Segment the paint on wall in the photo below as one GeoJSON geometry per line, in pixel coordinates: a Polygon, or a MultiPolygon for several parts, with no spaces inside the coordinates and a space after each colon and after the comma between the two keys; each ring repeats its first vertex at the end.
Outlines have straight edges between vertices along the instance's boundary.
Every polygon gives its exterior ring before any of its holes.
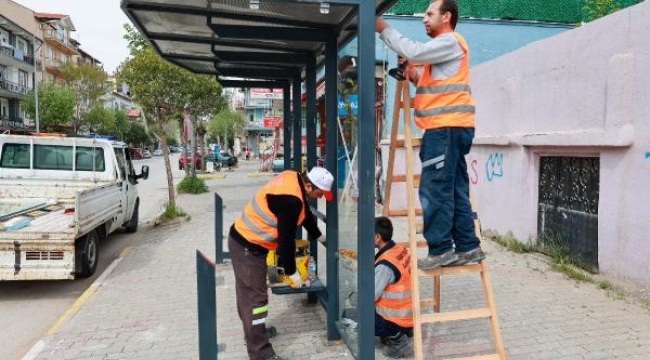
{"type": "Polygon", "coordinates": [[[491,182],[495,177],[499,178],[503,177],[503,153],[491,153],[488,158],[486,162],[486,174],[487,180],[491,182]]]}
{"type": "Polygon", "coordinates": [[[471,184],[476,185],[478,182],[478,169],[477,171],[478,165],[478,160],[473,158],[470,160],[470,164],[469,175],[471,184]]]}

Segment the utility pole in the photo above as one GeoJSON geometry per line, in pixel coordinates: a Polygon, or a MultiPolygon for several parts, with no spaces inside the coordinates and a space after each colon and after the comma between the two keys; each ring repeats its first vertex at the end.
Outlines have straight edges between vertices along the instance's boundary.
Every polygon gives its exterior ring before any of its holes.
{"type": "MultiPolygon", "coordinates": [[[[37,50],[36,43],[36,35],[34,32],[33,37],[33,61],[34,73],[33,77],[34,83],[35,110],[35,129],[36,133],[40,133],[40,124],[39,109],[38,86],[38,79],[37,77],[38,73],[36,55],[37,51],[42,47],[43,43],[44,42],[40,42],[37,50]]],[[[42,28],[39,24],[39,30],[42,28]]]]}

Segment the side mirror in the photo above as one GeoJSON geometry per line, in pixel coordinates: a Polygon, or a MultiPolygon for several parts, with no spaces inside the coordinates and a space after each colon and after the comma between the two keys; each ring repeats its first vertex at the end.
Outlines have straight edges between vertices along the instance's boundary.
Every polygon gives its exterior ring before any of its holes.
{"type": "Polygon", "coordinates": [[[141,173],[139,177],[146,180],[147,178],[148,180],[149,172],[149,166],[147,165],[143,165],[141,169],[141,173]]]}

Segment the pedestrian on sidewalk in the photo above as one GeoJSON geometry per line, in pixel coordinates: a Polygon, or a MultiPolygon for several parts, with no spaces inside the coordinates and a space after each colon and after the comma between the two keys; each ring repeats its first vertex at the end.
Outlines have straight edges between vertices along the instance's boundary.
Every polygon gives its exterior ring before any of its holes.
{"type": "Polygon", "coordinates": [[[425,31],[433,39],[423,44],[406,38],[381,18],[376,18],[375,29],[386,44],[409,62],[404,75],[416,85],[414,120],[417,126],[424,130],[419,156],[422,166],[420,178],[419,196],[423,211],[423,234],[428,244],[428,257],[418,260],[418,268],[426,270],[442,266],[461,265],[482,260],[486,257],[480,247],[480,241],[476,235],[473,215],[469,198],[469,181],[465,156],[469,153],[474,136],[474,101],[471,95],[469,69],[469,50],[465,40],[455,29],[458,17],[458,7],[455,0],[435,0],[430,3],[423,20],[425,31]],[[418,70],[412,63],[423,63],[424,67],[418,70]]]}
{"type": "Polygon", "coordinates": [[[405,356],[410,356],[413,350],[412,343],[409,337],[413,330],[413,318],[411,294],[411,256],[407,248],[395,243],[392,239],[393,233],[393,226],[390,219],[384,216],[375,218],[375,246],[378,250],[375,259],[375,336],[379,337],[382,343],[386,346],[382,352],[384,356],[391,358],[399,358],[405,356]]]}
{"type": "Polygon", "coordinates": [[[314,167],[307,173],[300,173],[292,170],[284,171],[273,178],[259,190],[230,228],[228,243],[235,277],[237,305],[238,313],[243,325],[248,354],[251,360],[283,359],[275,354],[265,326],[268,311],[267,266],[266,259],[269,250],[275,250],[279,256],[278,267],[283,267],[292,288],[301,288],[302,278],[296,267],[295,258],[295,235],[298,227],[303,226],[312,238],[324,243],[325,239],[317,225],[317,221],[309,209],[308,201],[314,200],[324,196],[328,201],[332,199],[331,189],[333,181],[333,175],[321,167],[314,167]]]}

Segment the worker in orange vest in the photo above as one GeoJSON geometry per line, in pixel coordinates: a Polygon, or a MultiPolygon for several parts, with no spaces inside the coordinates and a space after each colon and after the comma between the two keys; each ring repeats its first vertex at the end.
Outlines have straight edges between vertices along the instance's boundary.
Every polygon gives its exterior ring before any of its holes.
{"type": "Polygon", "coordinates": [[[267,265],[266,259],[269,250],[275,250],[279,256],[278,267],[282,267],[290,282],[291,288],[300,288],[303,282],[295,262],[295,235],[298,227],[303,226],[312,238],[316,238],[320,243],[325,243],[325,238],[318,228],[316,219],[309,209],[308,201],[315,200],[324,196],[328,200],[332,200],[333,175],[323,167],[314,167],[307,174],[289,170],[278,174],[259,190],[230,228],[228,243],[235,278],[238,315],[242,321],[248,354],[251,360],[283,360],[275,352],[269,341],[269,335],[266,330],[266,320],[268,312],[267,265]]]}
{"type": "Polygon", "coordinates": [[[430,3],[423,20],[426,32],[433,39],[423,44],[406,38],[380,18],[376,18],[375,29],[386,44],[409,62],[424,63],[420,71],[412,66],[407,66],[404,76],[416,85],[416,94],[414,100],[414,117],[416,125],[424,131],[419,155],[422,167],[418,192],[423,212],[423,234],[428,244],[428,257],[418,260],[418,268],[426,270],[444,266],[462,265],[483,260],[485,256],[480,247],[480,241],[476,235],[472,210],[469,198],[469,181],[465,156],[469,153],[474,136],[474,101],[471,95],[469,69],[469,50],[465,40],[455,29],[458,17],[458,7],[455,0],[437,0],[430,3]]]}
{"type": "Polygon", "coordinates": [[[386,346],[383,351],[383,355],[392,358],[398,358],[410,355],[413,349],[409,335],[412,336],[413,324],[413,318],[411,292],[411,256],[408,249],[392,241],[393,227],[389,218],[383,216],[375,218],[375,246],[378,250],[375,259],[375,333],[386,346]]]}

